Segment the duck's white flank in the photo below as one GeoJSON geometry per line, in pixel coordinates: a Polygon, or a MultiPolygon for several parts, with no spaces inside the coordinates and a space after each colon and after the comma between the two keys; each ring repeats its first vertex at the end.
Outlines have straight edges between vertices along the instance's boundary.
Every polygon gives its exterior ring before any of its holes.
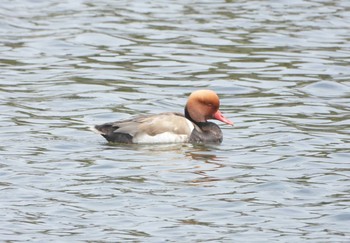
{"type": "Polygon", "coordinates": [[[141,144],[144,143],[154,144],[161,143],[181,143],[188,142],[190,136],[194,128],[194,126],[192,122],[187,119],[186,120],[187,124],[189,128],[190,133],[188,134],[178,134],[171,132],[166,132],[158,134],[154,136],[149,135],[145,133],[139,134],[135,134],[132,140],[134,144],[135,143],[141,144]]]}

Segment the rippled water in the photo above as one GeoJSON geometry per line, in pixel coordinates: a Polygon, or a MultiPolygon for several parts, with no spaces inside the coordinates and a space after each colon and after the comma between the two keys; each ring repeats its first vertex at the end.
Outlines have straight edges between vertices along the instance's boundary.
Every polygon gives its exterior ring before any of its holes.
{"type": "Polygon", "coordinates": [[[87,0],[69,1],[3,0],[0,4],[0,157],[0,216],[0,240],[5,241],[66,241],[235,242],[349,242],[350,204],[349,142],[350,124],[350,2],[346,0],[282,1],[91,1],[87,0]],[[224,114],[236,123],[234,127],[223,126],[224,143],[214,146],[175,145],[153,146],[132,146],[108,145],[103,138],[87,130],[89,125],[126,118],[136,114],[169,111],[181,111],[189,93],[197,88],[210,88],[220,94],[224,114]]]}

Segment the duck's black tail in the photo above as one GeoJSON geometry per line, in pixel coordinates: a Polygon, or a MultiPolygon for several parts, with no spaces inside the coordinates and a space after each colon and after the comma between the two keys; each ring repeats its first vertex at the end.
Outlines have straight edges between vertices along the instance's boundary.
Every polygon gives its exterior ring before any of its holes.
{"type": "Polygon", "coordinates": [[[111,123],[105,123],[107,124],[97,125],[92,127],[91,130],[100,134],[104,137],[107,141],[117,143],[132,143],[132,139],[133,137],[129,134],[124,133],[120,133],[116,131],[119,127],[116,126],[111,123]]]}

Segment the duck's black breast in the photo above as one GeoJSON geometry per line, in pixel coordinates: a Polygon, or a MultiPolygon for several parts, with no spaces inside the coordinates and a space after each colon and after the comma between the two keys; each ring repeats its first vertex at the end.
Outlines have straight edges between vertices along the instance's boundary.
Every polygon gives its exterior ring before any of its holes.
{"type": "Polygon", "coordinates": [[[222,131],[221,130],[217,124],[210,122],[202,122],[200,123],[196,123],[197,127],[193,130],[190,136],[189,142],[194,143],[221,143],[223,139],[222,131]]]}

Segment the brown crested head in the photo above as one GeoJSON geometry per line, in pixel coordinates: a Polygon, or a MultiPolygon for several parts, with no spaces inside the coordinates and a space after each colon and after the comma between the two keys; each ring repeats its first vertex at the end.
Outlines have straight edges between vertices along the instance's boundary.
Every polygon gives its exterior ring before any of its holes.
{"type": "Polygon", "coordinates": [[[224,117],[219,110],[220,102],[218,95],[214,91],[210,90],[198,90],[193,92],[192,92],[188,99],[185,110],[186,116],[191,120],[195,122],[205,122],[209,119],[216,119],[228,124],[232,125],[233,123],[224,117]]]}

